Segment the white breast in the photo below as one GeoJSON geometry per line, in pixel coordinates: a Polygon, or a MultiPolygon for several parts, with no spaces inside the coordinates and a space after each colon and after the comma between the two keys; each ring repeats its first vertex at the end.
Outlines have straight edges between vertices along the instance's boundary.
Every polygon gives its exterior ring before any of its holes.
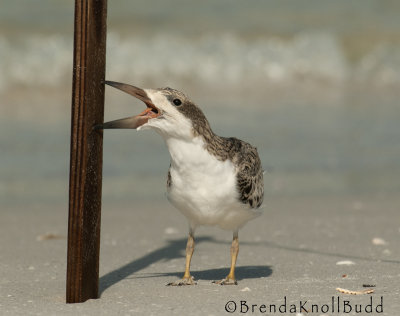
{"type": "Polygon", "coordinates": [[[171,166],[170,170],[172,185],[168,191],[168,197],[172,204],[188,218],[190,225],[194,228],[199,225],[217,225],[224,229],[235,230],[241,227],[249,220],[258,215],[258,212],[254,211],[239,201],[239,195],[236,182],[236,171],[234,166],[230,160],[220,161],[213,156],[205,149],[203,141],[201,137],[197,137],[189,141],[173,138],[165,139],[171,156],[171,166]]]}

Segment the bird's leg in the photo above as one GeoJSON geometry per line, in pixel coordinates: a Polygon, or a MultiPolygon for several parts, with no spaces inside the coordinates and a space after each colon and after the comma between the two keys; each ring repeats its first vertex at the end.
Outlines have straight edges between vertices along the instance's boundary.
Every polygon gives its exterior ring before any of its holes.
{"type": "Polygon", "coordinates": [[[239,251],[239,246],[238,233],[236,232],[233,237],[231,248],[231,266],[230,271],[226,279],[231,280],[233,280],[235,284],[237,284],[235,276],[235,269],[237,258],[239,251]]]}
{"type": "Polygon", "coordinates": [[[193,255],[195,242],[194,241],[194,237],[192,233],[190,231],[186,247],[186,253],[185,270],[183,278],[184,280],[189,279],[193,280],[190,274],[190,266],[192,255],[193,255]]]}
{"type": "Polygon", "coordinates": [[[230,271],[226,278],[219,281],[214,281],[213,283],[221,285],[237,285],[237,282],[235,276],[235,267],[237,258],[239,251],[239,246],[238,233],[236,230],[233,235],[233,239],[232,241],[230,253],[231,253],[231,264],[230,271]]]}
{"type": "Polygon", "coordinates": [[[193,285],[194,285],[198,282],[195,282],[193,277],[190,274],[190,266],[191,260],[194,250],[194,245],[195,245],[193,232],[190,228],[189,235],[186,247],[186,255],[185,272],[183,278],[177,281],[170,283],[166,285],[172,286],[193,285]]]}

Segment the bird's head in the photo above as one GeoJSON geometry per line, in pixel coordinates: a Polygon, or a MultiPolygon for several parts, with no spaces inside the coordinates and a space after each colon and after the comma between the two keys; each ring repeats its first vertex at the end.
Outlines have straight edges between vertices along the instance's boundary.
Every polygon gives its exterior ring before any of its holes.
{"type": "Polygon", "coordinates": [[[153,129],[166,138],[172,137],[177,138],[192,138],[205,132],[211,132],[208,122],[201,110],[187,97],[181,92],[171,88],[151,89],[143,89],[127,84],[110,81],[104,83],[121,90],[139,99],[145,103],[147,107],[144,111],[137,115],[104,123],[95,127],[97,129],[136,129],[140,130],[149,129],[153,129]]]}

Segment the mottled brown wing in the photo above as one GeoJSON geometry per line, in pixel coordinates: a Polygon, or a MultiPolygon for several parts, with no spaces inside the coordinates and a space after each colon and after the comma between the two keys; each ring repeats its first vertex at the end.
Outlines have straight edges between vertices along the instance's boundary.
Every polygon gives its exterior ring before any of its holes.
{"type": "Polygon", "coordinates": [[[238,162],[237,166],[238,170],[237,179],[237,184],[240,195],[240,199],[244,204],[248,204],[252,208],[258,208],[262,205],[264,194],[263,172],[260,159],[256,148],[246,143],[240,147],[242,147],[238,158],[238,162]]]}

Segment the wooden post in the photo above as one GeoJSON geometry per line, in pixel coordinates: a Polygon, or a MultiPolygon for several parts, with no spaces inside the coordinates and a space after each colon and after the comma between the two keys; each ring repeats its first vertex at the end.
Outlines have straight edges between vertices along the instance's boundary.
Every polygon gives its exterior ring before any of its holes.
{"type": "Polygon", "coordinates": [[[102,171],[102,151],[103,135],[101,131],[93,131],[93,125],[103,123],[104,111],[104,90],[105,68],[107,0],[75,0],[74,52],[73,71],[70,165],[68,247],[66,297],[67,303],[83,302],[92,298],[98,298],[101,203],[102,171]]]}

